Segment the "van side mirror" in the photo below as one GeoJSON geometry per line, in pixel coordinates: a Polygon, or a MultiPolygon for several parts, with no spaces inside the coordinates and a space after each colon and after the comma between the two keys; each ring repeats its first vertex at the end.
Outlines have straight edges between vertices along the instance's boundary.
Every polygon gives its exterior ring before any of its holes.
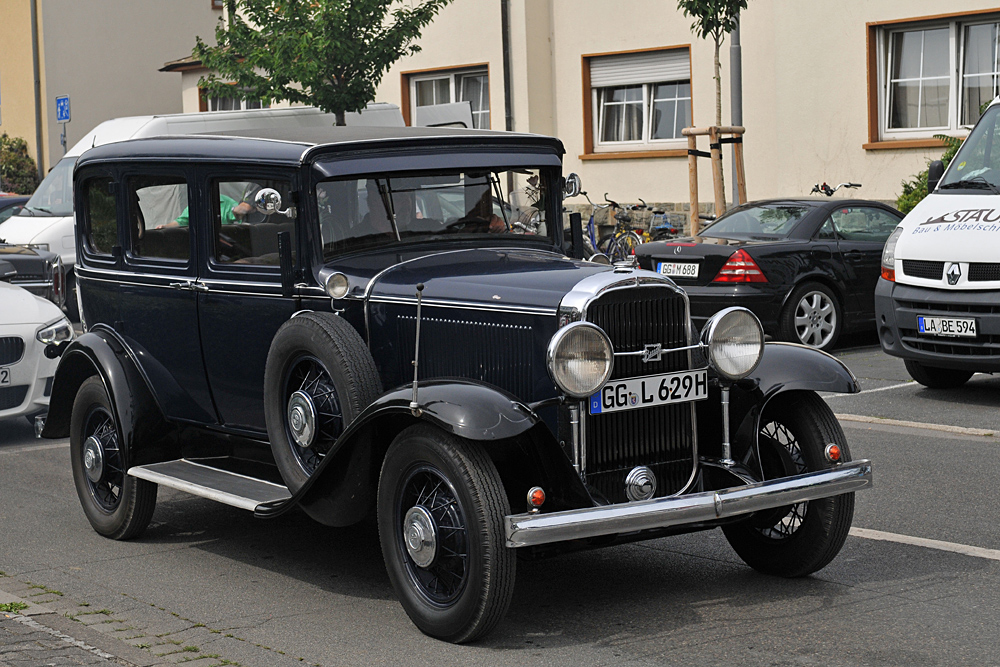
{"type": "Polygon", "coordinates": [[[935,190],[944,173],[944,166],[942,160],[935,160],[930,163],[928,169],[928,195],[935,190]]]}

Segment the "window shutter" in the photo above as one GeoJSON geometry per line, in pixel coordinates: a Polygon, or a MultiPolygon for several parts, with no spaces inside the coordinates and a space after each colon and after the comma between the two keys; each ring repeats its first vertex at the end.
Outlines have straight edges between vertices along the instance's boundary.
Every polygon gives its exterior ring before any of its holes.
{"type": "Polygon", "coordinates": [[[690,67],[689,52],[687,48],[605,56],[592,58],[590,62],[591,84],[593,88],[684,80],[690,79],[690,67]]]}

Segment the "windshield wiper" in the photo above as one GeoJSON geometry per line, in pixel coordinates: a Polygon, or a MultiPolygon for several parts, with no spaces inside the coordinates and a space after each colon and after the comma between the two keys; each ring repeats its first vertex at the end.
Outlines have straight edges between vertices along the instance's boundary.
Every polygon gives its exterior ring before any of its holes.
{"type": "Polygon", "coordinates": [[[991,191],[994,194],[1000,194],[1000,188],[991,183],[981,176],[976,176],[968,179],[964,179],[950,183],[940,185],[938,189],[983,189],[991,191]]]}

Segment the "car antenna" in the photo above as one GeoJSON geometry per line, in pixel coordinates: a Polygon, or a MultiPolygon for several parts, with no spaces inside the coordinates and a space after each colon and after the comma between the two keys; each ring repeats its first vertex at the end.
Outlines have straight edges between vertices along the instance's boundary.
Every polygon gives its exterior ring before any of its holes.
{"type": "Polygon", "coordinates": [[[417,295],[417,305],[416,324],[415,345],[414,358],[412,363],[414,368],[414,375],[412,387],[412,398],[409,406],[410,410],[414,417],[420,417],[422,412],[419,406],[418,399],[418,367],[420,336],[421,319],[422,295],[424,288],[424,284],[420,283],[416,285],[417,295]]]}

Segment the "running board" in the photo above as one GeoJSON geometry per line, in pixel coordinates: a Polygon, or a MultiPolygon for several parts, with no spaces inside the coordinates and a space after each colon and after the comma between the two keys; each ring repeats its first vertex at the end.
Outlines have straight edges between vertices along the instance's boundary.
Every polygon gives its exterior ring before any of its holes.
{"type": "Polygon", "coordinates": [[[260,504],[284,501],[290,498],[291,494],[285,486],[208,466],[183,459],[166,462],[133,467],[128,470],[128,475],[246,510],[254,511],[260,504]]]}

